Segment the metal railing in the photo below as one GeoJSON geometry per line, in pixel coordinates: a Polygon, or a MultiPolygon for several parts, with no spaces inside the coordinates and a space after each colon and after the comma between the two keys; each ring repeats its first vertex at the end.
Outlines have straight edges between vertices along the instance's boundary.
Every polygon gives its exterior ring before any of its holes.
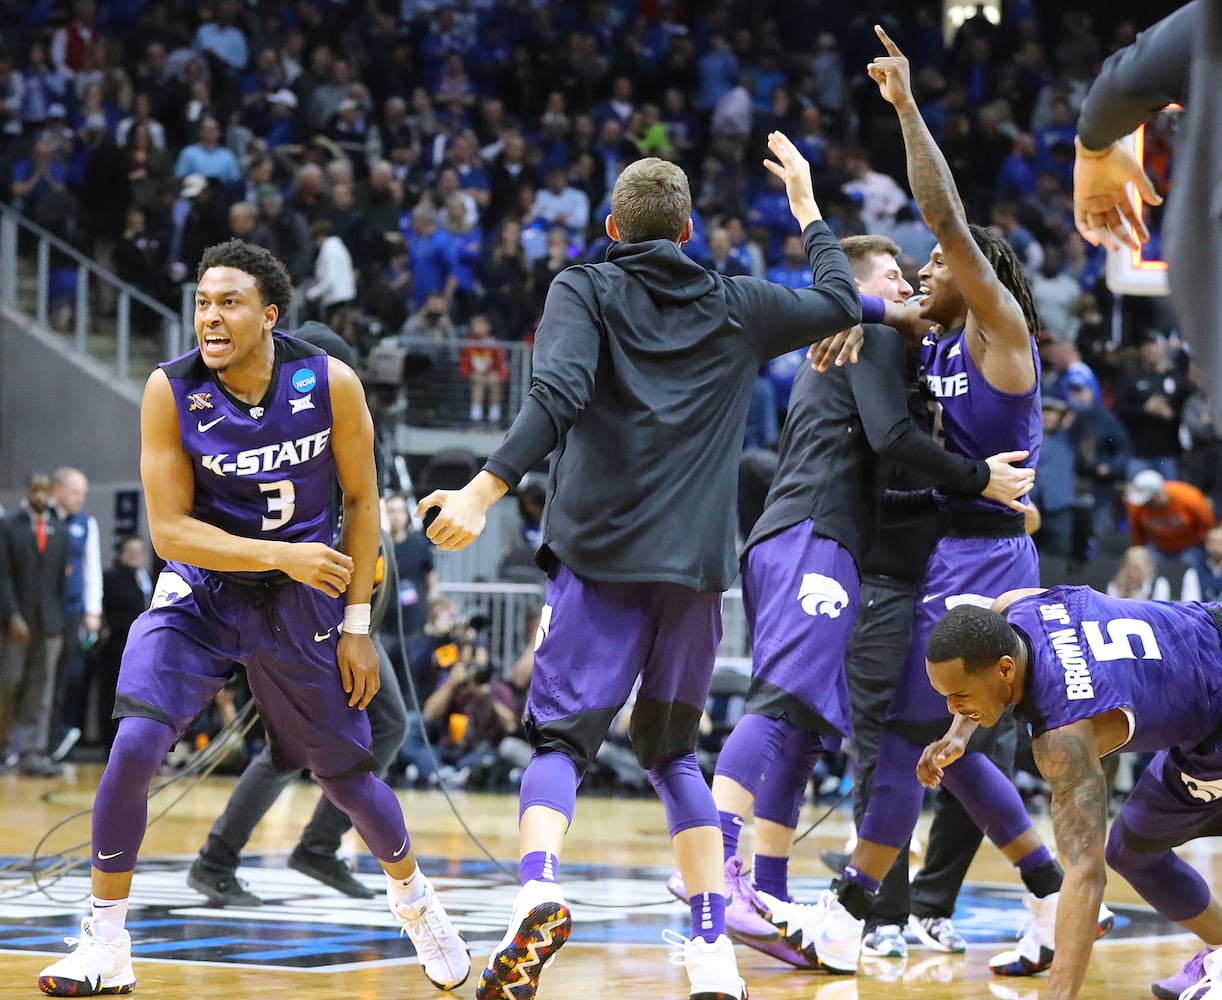
{"type": "Polygon", "coordinates": [[[155,362],[180,354],[183,340],[180,317],[160,302],[121,279],[60,238],[25,217],[11,206],[0,203],[0,306],[32,314],[39,326],[66,335],[76,350],[112,366],[118,378],[142,377],[155,362]],[[114,316],[104,315],[94,298],[100,301],[113,296],[114,316]],[[133,336],[146,349],[137,351],[133,336]]]}
{"type": "Polygon", "coordinates": [[[434,339],[426,337],[394,335],[385,339],[396,345],[401,354],[403,387],[405,395],[405,422],[414,427],[505,429],[519,410],[531,386],[531,348],[523,342],[498,342],[477,347],[461,338],[434,339]],[[489,351],[499,352],[507,375],[502,379],[496,378],[497,387],[483,390],[485,397],[478,420],[472,410],[479,374],[462,375],[462,359],[465,348],[486,357],[489,351]],[[499,412],[494,416],[489,404],[496,398],[499,412]]]}
{"type": "MultiPolygon", "coordinates": [[[[439,592],[454,600],[461,615],[467,618],[482,617],[487,623],[483,631],[488,640],[490,656],[495,669],[502,675],[506,675],[516,660],[533,641],[533,629],[538,613],[544,602],[544,587],[540,585],[503,583],[443,583],[439,583],[439,592]]],[[[749,672],[750,640],[744,614],[741,589],[735,588],[726,592],[723,603],[723,638],[717,654],[718,661],[735,665],[749,672]]]]}

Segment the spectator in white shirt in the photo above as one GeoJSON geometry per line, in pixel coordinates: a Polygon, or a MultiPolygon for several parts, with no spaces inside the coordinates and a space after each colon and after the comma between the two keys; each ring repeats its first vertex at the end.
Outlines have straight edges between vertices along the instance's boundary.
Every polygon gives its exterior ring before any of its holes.
{"type": "Polygon", "coordinates": [[[546,219],[550,224],[564,226],[571,234],[578,235],[583,234],[589,222],[590,208],[588,196],[582,191],[569,185],[566,172],[563,167],[555,167],[547,173],[547,186],[537,192],[531,210],[532,217],[546,219]]]}
{"type": "Polygon", "coordinates": [[[872,169],[864,150],[858,148],[847,151],[845,166],[852,179],[841,187],[846,194],[859,194],[862,199],[862,216],[870,233],[886,233],[894,226],[896,214],[900,208],[909,203],[909,197],[893,177],[872,169]]]}
{"type": "Polygon", "coordinates": [[[347,247],[339,237],[334,235],[332,223],[326,219],[320,219],[311,226],[311,232],[317,252],[314,275],[314,283],[306,289],[305,296],[307,300],[318,304],[324,322],[329,324],[337,311],[352,304],[356,297],[356,276],[351,255],[347,247]]]}
{"type": "Polygon", "coordinates": [[[165,150],[165,130],[163,124],[151,117],[151,103],[148,93],[136,93],[133,100],[132,114],[119,122],[115,131],[115,141],[117,146],[124,147],[130,130],[134,124],[142,124],[146,126],[151,144],[157,150],[165,150]]]}

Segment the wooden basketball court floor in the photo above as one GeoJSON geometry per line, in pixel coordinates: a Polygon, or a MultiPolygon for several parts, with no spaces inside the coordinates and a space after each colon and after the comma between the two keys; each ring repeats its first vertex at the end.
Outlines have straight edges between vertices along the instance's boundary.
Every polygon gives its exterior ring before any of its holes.
{"type": "MultiPolygon", "coordinates": [[[[234,784],[231,778],[208,778],[194,788],[150,828],[136,873],[129,923],[135,944],[136,996],[159,1000],[197,1000],[200,996],[301,998],[426,998],[440,995],[425,980],[381,900],[353,901],[288,869],[285,861],[319,793],[310,783],[293,784],[256,831],[240,874],[266,903],[261,909],[215,909],[185,884],[186,869],[234,784]]],[[[669,898],[663,885],[671,864],[663,814],[657,801],[580,796],[561,874],[575,916],[574,935],[541,980],[539,1000],[587,997],[687,997],[686,977],[659,936],[663,927],[687,931],[687,908],[669,898]]],[[[912,943],[907,960],[865,960],[856,978],[795,971],[741,945],[736,951],[754,1000],[854,1000],[872,998],[1037,1000],[1046,988],[1046,978],[1000,980],[989,973],[987,959],[1010,941],[1022,922],[1021,887],[999,854],[986,843],[971,870],[955,921],[971,942],[966,956],[943,956],[912,943]]],[[[0,997],[36,997],[38,973],[52,955],[63,954],[62,936],[77,933],[89,891],[85,866],[40,889],[29,884],[29,858],[48,828],[91,804],[101,768],[79,764],[55,781],[0,775],[0,865],[0,997]]],[[[415,849],[473,950],[473,977],[453,995],[472,997],[479,969],[503,933],[517,881],[488,861],[461,828],[439,791],[400,791],[415,849]]],[[[1118,876],[1110,873],[1107,900],[1119,913],[1114,934],[1096,945],[1083,1000],[1150,997],[1149,982],[1173,972],[1198,948],[1197,940],[1153,914],[1118,876]]],[[[492,853],[516,871],[516,800],[509,796],[455,792],[454,802],[492,853]]],[[[848,829],[846,810],[837,811],[798,846],[792,868],[796,890],[811,901],[831,877],[818,858],[821,848],[841,849],[848,829]]],[[[38,856],[87,858],[87,848],[67,850],[89,839],[88,814],[70,820],[46,841],[38,856]]],[[[1189,846],[1187,856],[1213,883],[1222,869],[1222,854],[1209,842],[1189,846]]],[[[352,856],[371,888],[383,885],[380,872],[351,833],[352,856]]],[[[149,802],[152,817],[181,789],[174,787],[149,802]]],[[[825,809],[809,805],[803,813],[803,828],[825,809]]],[[[1050,839],[1047,817],[1037,822],[1050,839]]]]}

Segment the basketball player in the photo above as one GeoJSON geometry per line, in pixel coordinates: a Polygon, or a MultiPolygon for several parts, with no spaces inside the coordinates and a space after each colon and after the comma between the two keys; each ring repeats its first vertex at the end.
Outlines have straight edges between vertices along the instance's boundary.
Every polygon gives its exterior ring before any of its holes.
{"type": "Polygon", "coordinates": [[[690,187],[680,168],[655,157],[634,162],[617,179],[605,228],[613,241],[605,263],[568,268],[552,284],[537,335],[532,389],[504,442],[477,476],[461,491],[438,491],[423,499],[420,509],[442,508],[427,534],[442,548],[462,548],[480,534],[488,507],[553,451],[539,560],[549,574],[525,721],[534,752],[520,789],[520,890],[506,935],[483,972],[477,998],[533,999],[540,970],[570,934],[570,916],[557,880],[558,856],[574,811],[577,786],[637,678],[642,677],[631,722],[633,749],[666,807],[670,834],[691,899],[694,932],[681,951],[694,997],[738,998],[747,995],[724,926],[724,875],[717,812],[693,752],[721,631],[719,602],[735,575],[733,498],[746,416],[760,362],[859,322],[860,303],[850,267],[814,201],[808,164],[781,132],[769,135],[770,171],[783,178],[813,269],[813,286],[794,290],[749,277],[722,278],[688,259],[679,248],[692,234],[690,187]]]}
{"type": "MultiPolygon", "coordinates": [[[[921,339],[921,358],[929,388],[940,404],[940,431],[949,449],[974,458],[1001,451],[1027,451],[1026,465],[1036,465],[1042,430],[1038,375],[1033,334],[1039,326],[1018,258],[1001,237],[968,223],[945,160],[924,123],[911,92],[907,61],[881,28],[875,27],[888,55],[874,60],[867,69],[886,100],[896,108],[907,148],[909,181],[923,217],[939,241],[922,271],[917,329],[939,325],[946,333],[921,339]]],[[[1038,561],[1021,514],[991,500],[944,495],[940,501],[949,526],[934,548],[916,603],[909,650],[879,742],[878,762],[856,845],[844,874],[820,899],[810,929],[822,965],[840,973],[856,971],[863,926],[883,877],[901,850],[905,850],[920,814],[923,794],[914,772],[922,748],[945,723],[945,708],[925,677],[923,652],[930,630],[948,607],[992,600],[1015,580],[1038,584],[1038,561]]],[[[1062,872],[1034,830],[1016,788],[984,754],[972,752],[948,773],[944,783],[1018,870],[1033,897],[1028,901],[1038,916],[1015,950],[995,957],[990,965],[1001,974],[1030,974],[1047,967],[1042,956],[1054,943],[1039,936],[1056,904],[1062,872]]]]}
{"type": "MultiPolygon", "coordinates": [[[[927,648],[929,680],[955,717],[948,734],[925,749],[917,773],[931,787],[944,778],[975,726],[992,726],[1007,708],[1031,727],[1034,761],[1052,788],[1051,812],[1057,847],[1066,864],[1063,892],[1055,918],[1055,950],[1046,994],[1049,1000],[1073,1000],[1083,984],[1095,932],[1095,917],[1106,883],[1105,859],[1159,913],[1201,937],[1211,948],[1222,944],[1222,906],[1200,874],[1175,854],[1173,849],[1200,837],[1217,836],[1222,792],[1222,634],[1222,605],[1113,599],[1081,586],[1011,590],[987,608],[963,606],[950,610],[934,629],[927,648]],[[1121,749],[1158,752],[1134,787],[1106,840],[1108,793],[1101,758],[1121,749]]],[[[1222,989],[1222,965],[1204,951],[1178,976],[1155,984],[1155,995],[1167,996],[1176,988],[1187,998],[1222,989]]],[[[1044,933],[1052,940],[1053,920],[1044,933]]]]}
{"type": "Polygon", "coordinates": [[[141,467],[152,542],[167,561],[149,609],[134,624],[125,649],[116,698],[117,737],[99,787],[93,813],[93,903],[72,953],[43,970],[38,984],[45,994],[74,996],[126,992],[135,984],[125,923],[131,878],[147,818],[147,789],[167,749],[222,686],[232,662],[243,663],[281,768],[310,768],[325,794],[345,811],[387,874],[390,909],[416,947],[425,975],[440,989],[454,989],[466,980],[471,962],[460,937],[414,859],[399,803],[390,789],[370,773],[375,767],[365,709],[379,688],[379,660],[367,632],[380,524],[370,419],[361,384],[351,369],[309,345],[272,331],[292,289],[284,265],[262,248],[235,239],[208,249],[201,259],[195,305],[196,351],[161,366],[149,378],[141,413],[141,467]],[[340,550],[332,548],[335,478],[344,492],[340,550]]]}
{"type": "MultiPolygon", "coordinates": [[[[712,789],[721,824],[728,890],[727,925],[735,938],[800,967],[816,965],[814,943],[803,931],[803,918],[813,909],[792,904],[787,885],[787,865],[806,784],[819,752],[835,750],[850,730],[844,654],[858,609],[859,561],[876,534],[879,502],[878,468],[880,456],[894,460],[955,490],[1012,503],[1033,485],[1035,471],[1006,464],[1026,458],[1026,452],[995,456],[986,463],[945,450],[909,415],[906,385],[907,349],[898,332],[871,324],[858,363],[819,374],[804,365],[797,374],[780,442],[777,471],[763,512],[746,541],[741,562],[744,605],[753,637],[753,670],[744,714],[719,755],[712,789]],[[737,848],[744,817],[755,806],[754,886],[745,881],[737,848]]],[[[859,236],[841,241],[863,299],[863,314],[881,317],[884,299],[900,304],[913,293],[896,260],[900,248],[882,236],[859,236]]],[[[671,891],[684,898],[682,882],[672,876],[671,891]]]]}
{"type": "MultiPolygon", "coordinates": [[[[205,895],[213,906],[259,906],[263,902],[236,877],[242,851],[256,827],[290,783],[298,779],[298,772],[276,769],[270,740],[246,767],[187,875],[188,885],[205,895]]],[[[371,603],[370,635],[379,657],[379,692],[367,707],[371,736],[371,748],[380,776],[394,759],[407,731],[407,713],[398,681],[378,631],[386,606],[386,554],[393,546],[383,534],[371,603]]],[[[342,838],[352,825],[349,815],[322,795],[288,860],[289,867],[354,898],[373,898],[378,894],[354,876],[347,863],[338,856],[342,838]]],[[[307,322],[293,333],[296,338],[321,349],[354,370],[359,361],[352,347],[323,323],[307,322]]],[[[382,460],[375,444],[375,455],[381,480],[382,460]]]]}

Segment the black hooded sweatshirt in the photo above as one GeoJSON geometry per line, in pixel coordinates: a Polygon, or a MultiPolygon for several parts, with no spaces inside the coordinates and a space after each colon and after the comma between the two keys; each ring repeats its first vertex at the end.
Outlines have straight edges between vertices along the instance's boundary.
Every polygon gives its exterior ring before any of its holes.
{"type": "Polygon", "coordinates": [[[569,268],[553,280],[536,337],[531,391],[502,443],[483,468],[511,486],[552,451],[538,562],[548,570],[557,559],[579,577],[618,582],[669,582],[700,591],[725,591],[736,576],[734,533],[738,467],[752,389],[761,362],[829,336],[860,321],[860,301],[849,264],[830,228],[815,221],[802,233],[813,271],[814,286],[795,290],[747,276],[723,277],[696,264],[671,240],[611,244],[606,262],[569,268]]]}

